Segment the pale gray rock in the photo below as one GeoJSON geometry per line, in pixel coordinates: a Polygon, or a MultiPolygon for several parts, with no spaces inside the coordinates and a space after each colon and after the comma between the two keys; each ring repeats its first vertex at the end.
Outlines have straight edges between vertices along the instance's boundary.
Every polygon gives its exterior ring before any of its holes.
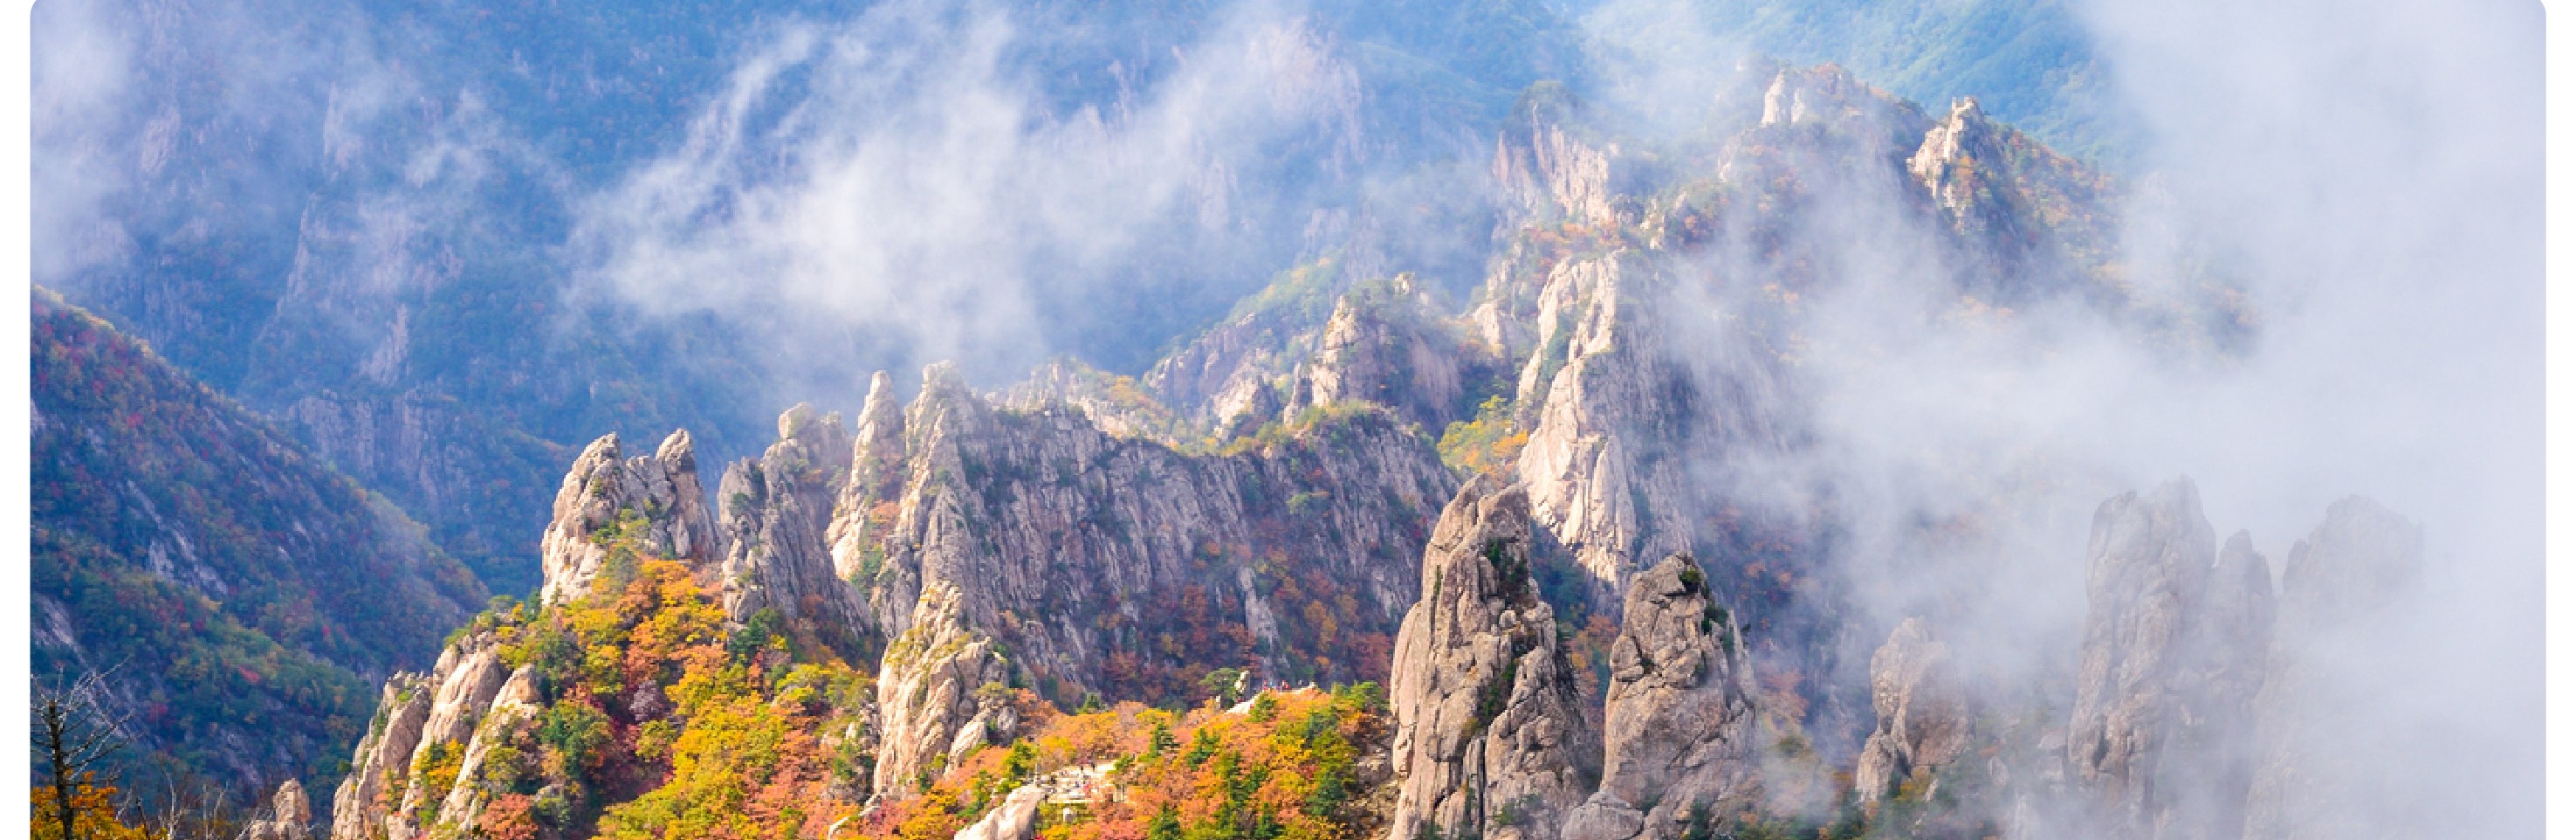
{"type": "Polygon", "coordinates": [[[1300,367],[1294,402],[1286,408],[1292,413],[1306,407],[1358,401],[1385,406],[1404,418],[1436,430],[1473,412],[1465,398],[1472,379],[1490,378],[1494,366],[1461,331],[1434,312],[1426,295],[1415,287],[1412,275],[1401,275],[1389,281],[1364,283],[1342,296],[1320,334],[1313,357],[1300,367]]]}
{"type": "Polygon", "coordinates": [[[620,515],[638,517],[640,546],[655,555],[700,566],[718,556],[718,533],[706,507],[698,477],[693,440],[684,429],[669,435],[653,455],[622,458],[620,437],[612,433],[596,440],[573,462],[556,497],[553,518],[541,541],[544,604],[563,603],[586,594],[610,557],[609,549],[592,538],[597,532],[617,526],[620,515]]]}
{"type": "Polygon", "coordinates": [[[312,835],[312,810],[304,789],[298,780],[290,778],[281,784],[272,797],[267,817],[252,821],[244,828],[240,836],[244,840],[308,840],[312,835]]]}
{"type": "Polygon", "coordinates": [[[341,781],[333,800],[331,836],[340,840],[363,840],[380,828],[386,815],[376,804],[396,774],[408,774],[410,758],[417,747],[433,703],[438,673],[426,674],[396,673],[384,686],[374,726],[356,749],[349,774],[341,781]]]}
{"type": "Polygon", "coordinates": [[[1050,787],[1034,783],[1018,787],[976,822],[955,834],[955,840],[1028,840],[1035,835],[1035,824],[1039,809],[1049,796],[1050,787]]]}
{"type": "Polygon", "coordinates": [[[1958,678],[1948,645],[1930,638],[1920,619],[1909,618],[1900,624],[1872,657],[1870,669],[1873,705],[1878,724],[1863,745],[1854,776],[1854,790],[1863,802],[1887,796],[1893,787],[1916,773],[1936,770],[1958,759],[1967,746],[1972,722],[1966,693],[1958,678]]]}
{"type": "MultiPolygon", "coordinates": [[[[1428,444],[1380,408],[1352,408],[1231,455],[1186,454],[1160,442],[1108,435],[1079,410],[1054,400],[1019,409],[996,407],[967,389],[948,367],[934,365],[903,421],[902,470],[872,488],[853,484],[834,507],[832,562],[853,587],[866,625],[881,638],[898,637],[913,625],[915,606],[935,584],[955,586],[965,625],[1007,646],[1023,685],[1068,708],[1090,691],[1117,698],[1107,665],[1121,653],[1155,663],[1173,661],[1158,636],[1177,631],[1175,603],[1201,597],[1210,620],[1252,629],[1256,610],[1243,593],[1286,571],[1271,558],[1296,558],[1304,574],[1330,575],[1357,609],[1336,616],[1338,638],[1392,631],[1417,591],[1419,550],[1438,507],[1458,481],[1428,444]]],[[[1317,652],[1286,646],[1256,652],[1274,672],[1317,665],[1317,652]]],[[[1317,679],[1348,682],[1360,679],[1357,663],[1340,662],[1317,679]]],[[[1301,620],[1304,602],[1270,615],[1277,622],[1301,620]]],[[[882,441],[862,446],[872,454],[895,446],[882,441]]]]}
{"type": "Polygon", "coordinates": [[[2097,509],[2088,555],[2088,611],[2077,673],[2076,698],[2065,748],[2072,779],[2090,791],[2103,830],[2119,837],[2224,837],[2244,778],[2243,736],[2249,699],[2258,683],[2252,668],[2270,646],[2272,597],[2268,570],[2245,534],[2232,537],[2226,555],[2219,556],[2193,484],[2181,478],[2144,497],[2123,493],[2097,509]]]}
{"type": "Polygon", "coordinates": [[[1622,631],[1610,648],[1611,677],[1604,717],[1604,756],[1602,785],[1567,822],[1565,840],[1617,840],[1678,837],[1696,812],[1730,814],[1755,801],[1760,785],[1755,747],[1756,705],[1751,662],[1731,613],[1715,602],[1704,573],[1689,555],[1674,554],[1634,577],[1625,596],[1622,631]]]}
{"type": "Polygon", "coordinates": [[[370,735],[361,741],[350,760],[351,771],[335,793],[331,836],[337,840],[370,840],[377,837],[411,837],[428,827],[421,824],[425,804],[440,804],[441,817],[450,822],[460,812],[447,810],[446,803],[454,800],[469,810],[480,802],[470,795],[459,801],[452,798],[464,784],[435,791],[412,771],[432,749],[470,752],[483,730],[492,727],[495,704],[506,698],[513,708],[534,708],[535,676],[527,667],[512,671],[500,661],[490,634],[468,636],[450,645],[430,672],[423,674],[398,673],[388,681],[370,735]],[[397,780],[405,791],[399,802],[381,802],[383,793],[397,780]]]}
{"type": "Polygon", "coordinates": [[[2388,724],[2371,713],[2372,703],[2412,676],[2405,665],[2384,653],[2406,644],[2398,615],[2424,570],[2421,527],[2367,498],[2349,497],[2330,506],[2324,522],[2289,551],[2282,579],[2277,643],[2268,662],[2261,692],[2254,701],[2256,762],[2246,802],[2242,836],[2248,840],[2294,840],[2383,837],[2395,823],[2373,817],[2439,805],[2392,785],[2379,730],[2388,724]]]}
{"type": "Polygon", "coordinates": [[[728,467],[718,488],[719,527],[724,543],[721,563],[715,567],[721,602],[729,617],[742,622],[761,610],[772,610],[791,624],[801,626],[846,655],[855,655],[860,646],[859,632],[865,627],[855,592],[836,573],[836,562],[826,542],[837,501],[850,476],[855,443],[837,414],[817,418],[809,405],[799,404],[779,418],[780,438],[757,459],[745,459],[728,467]]]}
{"type": "Polygon", "coordinates": [[[1422,563],[1423,597],[1407,614],[1397,638],[1389,698],[1397,723],[1393,747],[1396,793],[1389,838],[1411,840],[1429,827],[1446,837],[1548,840],[1599,779],[1599,738],[1589,728],[1562,652],[1552,608],[1538,596],[1531,573],[1531,530],[1527,495],[1489,476],[1465,485],[1444,510],[1422,563]]]}
{"type": "Polygon", "coordinates": [[[914,624],[887,646],[877,680],[877,703],[880,731],[873,787],[879,799],[898,800],[916,795],[925,779],[933,779],[945,767],[933,767],[934,756],[944,760],[962,732],[983,710],[977,695],[982,686],[1007,680],[1007,666],[994,651],[991,639],[966,627],[962,594],[954,584],[935,584],[923,593],[914,624]]]}

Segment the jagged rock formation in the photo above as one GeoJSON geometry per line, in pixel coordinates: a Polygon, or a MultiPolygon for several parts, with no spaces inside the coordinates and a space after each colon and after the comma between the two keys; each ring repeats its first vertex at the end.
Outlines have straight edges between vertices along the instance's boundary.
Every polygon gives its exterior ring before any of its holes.
{"type": "Polygon", "coordinates": [[[1686,444],[1696,404],[1691,376],[1665,358],[1656,318],[1638,310],[1658,292],[1637,287],[1648,272],[1641,261],[1614,256],[1559,264],[1539,294],[1534,325],[1539,348],[1522,367],[1516,399],[1531,431],[1516,467],[1520,481],[1529,488],[1534,518],[1563,542],[1606,591],[1617,591],[1644,558],[1689,550],[1692,533],[1685,510],[1695,498],[1685,471],[1688,462],[1670,449],[1686,444]]]}
{"type": "Polygon", "coordinates": [[[1609,227],[1621,223],[1621,195],[1612,188],[1613,169],[1622,163],[1617,145],[1595,146],[1580,139],[1558,120],[1533,120],[1522,132],[1509,132],[1498,139],[1489,172],[1508,200],[1520,210],[1541,219],[1563,219],[1585,225],[1609,227]]]}
{"type": "MultiPolygon", "coordinates": [[[[830,533],[834,568],[857,588],[872,632],[891,639],[912,628],[915,604],[936,584],[956,586],[965,623],[1013,650],[1015,670],[1043,695],[1070,706],[1089,690],[1111,697],[1149,695],[1152,671],[1183,653],[1160,638],[1241,626],[1246,635],[1192,644],[1241,646],[1280,678],[1310,679],[1326,649],[1390,631],[1415,593],[1412,557],[1426,536],[1435,500],[1446,498],[1456,482],[1427,445],[1379,410],[1337,411],[1278,440],[1229,455],[1189,456],[1160,443],[1111,436],[1059,402],[1024,411],[995,409],[942,366],[934,366],[901,425],[901,437],[863,433],[854,461],[903,466],[843,488],[830,533]],[[1256,634],[1266,595],[1288,575],[1331,581],[1351,598],[1347,610],[1324,605],[1339,633],[1296,637],[1256,634]]],[[[1374,665],[1347,653],[1331,653],[1340,679],[1353,679],[1374,665]]]]}
{"type": "Polygon", "coordinates": [[[1008,666],[995,651],[992,640],[965,626],[964,597],[955,584],[939,583],[922,594],[913,625],[887,646],[877,680],[879,737],[873,787],[879,798],[901,799],[912,795],[947,766],[960,735],[1000,710],[999,700],[981,689],[988,685],[1001,685],[1009,676],[1008,666]]]}
{"type": "MultiPolygon", "coordinates": [[[[1385,406],[1404,418],[1437,429],[1474,412],[1468,398],[1472,389],[1499,373],[1493,359],[1435,314],[1408,274],[1381,285],[1363,284],[1341,298],[1319,336],[1312,358],[1300,367],[1288,411],[1358,400],[1385,406]]],[[[1257,396],[1250,407],[1259,408],[1257,396]]]]}
{"type": "Polygon", "coordinates": [[[1914,105],[1867,85],[1837,65],[1830,63],[1808,68],[1779,67],[1765,91],[1759,123],[1761,127],[1817,126],[1858,137],[1917,136],[1924,131],[1925,118],[1914,105]]]}
{"type": "Polygon", "coordinates": [[[1028,784],[1016,789],[975,823],[955,834],[955,840],[1027,840],[1035,834],[1035,824],[1039,809],[1047,799],[1050,789],[1043,784],[1028,784]]]}
{"type": "Polygon", "coordinates": [[[2108,831],[2124,836],[2207,836],[2208,826],[2176,823],[2202,820],[2214,809],[2231,810],[2225,778],[2242,778],[2241,738],[2245,705],[2258,682],[2252,670],[2271,641],[2271,598],[2269,571],[2244,534],[2230,539],[2230,551],[2221,558],[2191,481],[2181,478],[2144,497],[2131,493],[2109,499],[2096,512],[2088,553],[2088,610],[2066,747],[2073,778],[2093,791],[2108,831]]]}
{"type": "Polygon", "coordinates": [[[279,786],[272,798],[266,818],[251,821],[243,830],[240,836],[241,840],[309,840],[312,836],[312,811],[302,783],[290,778],[279,786]]]}
{"type": "Polygon", "coordinates": [[[1900,624],[1872,657],[1870,669],[1873,706],[1878,724],[1864,743],[1854,771],[1854,793],[1864,802],[1887,796],[1894,786],[1919,772],[1933,771],[1959,758],[1968,745],[1972,720],[1964,687],[1959,684],[1948,646],[1930,638],[1920,619],[1909,618],[1900,624]]]}
{"type": "Polygon", "coordinates": [[[1398,724],[1393,747],[1397,792],[1389,838],[1407,840],[1433,829],[1443,837],[1551,840],[1568,811],[1581,802],[1599,776],[1599,742],[1582,715],[1550,605],[1540,599],[1531,576],[1532,536],[1527,495],[1487,476],[1466,485],[1444,510],[1422,564],[1422,599],[1407,613],[1397,641],[1389,700],[1398,724]]]}
{"type": "Polygon", "coordinates": [[[1019,411],[1036,411],[1053,404],[1073,407],[1104,432],[1117,437],[1168,440],[1179,437],[1181,426],[1168,409],[1153,400],[1136,379],[1106,373],[1075,360],[1058,359],[1041,366],[1026,380],[1003,390],[993,401],[998,408],[1019,411]]]}
{"type": "Polygon", "coordinates": [[[817,418],[810,405],[801,404],[780,415],[779,438],[760,458],[742,460],[726,468],[717,493],[723,559],[716,572],[726,613],[740,621],[764,609],[776,611],[794,628],[855,656],[862,615],[851,590],[838,576],[826,541],[839,491],[847,483],[854,459],[854,441],[837,414],[817,418]]]}
{"type": "Polygon", "coordinates": [[[694,442],[685,429],[673,432],[652,455],[622,458],[622,441],[613,433],[597,439],[582,452],[564,478],[554,505],[554,517],[542,539],[543,602],[558,603],[581,597],[609,559],[610,551],[591,537],[604,530],[638,528],[642,543],[666,557],[702,563],[718,556],[718,533],[707,510],[696,469],[694,442]],[[620,522],[621,515],[635,517],[631,524],[620,522]]]}
{"type": "Polygon", "coordinates": [[[2020,226],[2027,210],[2021,206],[2023,200],[2007,179],[2009,173],[1996,165],[2004,159],[1998,127],[1989,121],[1972,96],[1955,100],[1947,116],[1925,134],[1922,145],[1907,163],[1907,171],[1920,181],[1956,233],[1966,236],[2026,249],[2031,233],[2020,226]]]}
{"type": "Polygon", "coordinates": [[[470,762],[483,730],[497,725],[495,703],[506,693],[514,704],[533,706],[533,675],[524,668],[514,674],[500,660],[488,635],[477,635],[460,640],[445,651],[436,666],[426,674],[399,673],[387,682],[375,722],[350,761],[351,770],[334,795],[332,837],[342,840],[368,840],[377,836],[406,840],[442,817],[452,820],[479,803],[468,801],[450,803],[452,790],[433,790],[421,773],[435,757],[464,753],[470,762]]]}
{"type": "Polygon", "coordinates": [[[1750,658],[1731,613],[1715,602],[1703,570],[1688,555],[1671,555],[1634,578],[1626,595],[1622,631],[1610,650],[1612,675],[1605,711],[1603,779],[1599,790],[1567,819],[1565,840],[1616,840],[1680,837],[1696,815],[1734,813],[1752,801],[1760,785],[1755,758],[1755,692],[1750,658]]]}
{"type": "Polygon", "coordinates": [[[2290,550],[2282,578],[2278,640],[2265,669],[2261,692],[2255,699],[2254,745],[2258,759],[2244,806],[2243,836],[2249,840],[2296,840],[2374,836],[2371,814],[2383,812],[2387,769],[2376,765],[2365,744],[2373,727],[2385,726],[2366,710],[2371,701],[2410,676],[2403,665],[2379,654],[2403,642],[2396,622],[2389,620],[2423,572],[2423,536],[2419,526],[2364,497],[2350,497],[2332,504],[2323,523],[2290,550]]]}

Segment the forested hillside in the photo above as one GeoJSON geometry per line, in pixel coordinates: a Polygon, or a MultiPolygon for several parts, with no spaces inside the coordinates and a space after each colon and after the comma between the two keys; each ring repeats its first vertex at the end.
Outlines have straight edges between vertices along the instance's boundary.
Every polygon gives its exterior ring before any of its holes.
{"type": "Polygon", "coordinates": [[[35,673],[40,679],[105,671],[116,708],[130,710],[136,750],[123,761],[140,771],[162,756],[226,784],[270,784],[293,775],[326,788],[347,745],[360,735],[381,680],[397,668],[425,666],[446,634],[484,601],[484,587],[397,508],[297,447],[265,420],[179,373],[148,347],[39,288],[33,327],[32,563],[35,673]]]}

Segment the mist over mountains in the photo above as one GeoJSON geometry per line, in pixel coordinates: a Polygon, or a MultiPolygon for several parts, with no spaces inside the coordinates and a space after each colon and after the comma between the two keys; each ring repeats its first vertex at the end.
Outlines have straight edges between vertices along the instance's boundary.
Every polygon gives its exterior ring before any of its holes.
{"type": "MultiPolygon", "coordinates": [[[[419,519],[427,542],[391,554],[472,571],[433,578],[442,628],[351,646],[349,604],[232,618],[324,674],[303,718],[338,742],[215,758],[317,787],[318,831],[335,837],[811,834],[844,817],[873,837],[1520,836],[1534,840],[1826,836],[2258,837],[2527,831],[2538,823],[2538,52],[2528,9],[2019,3],[895,3],[850,7],[77,3],[37,10],[37,279],[277,429],[277,445],[383,495],[384,524],[419,519]],[[1076,779],[1121,792],[1051,817],[1076,779]],[[372,722],[342,684],[384,682],[372,722]]],[[[163,522],[58,555],[80,573],[218,602],[246,575],[145,562],[201,525],[163,522]]],[[[92,624],[70,614],[39,662],[88,662],[92,624]]],[[[47,474],[69,499],[121,492],[88,468],[47,474]]],[[[98,457],[40,423],[38,461],[98,457]]]]}

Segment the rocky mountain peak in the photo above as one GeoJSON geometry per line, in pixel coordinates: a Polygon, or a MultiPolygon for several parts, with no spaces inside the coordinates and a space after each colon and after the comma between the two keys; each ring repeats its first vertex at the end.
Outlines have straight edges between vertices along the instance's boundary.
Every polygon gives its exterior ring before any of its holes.
{"type": "Polygon", "coordinates": [[[553,519],[542,538],[543,601],[550,603],[566,601],[586,593],[613,553],[608,537],[631,538],[642,551],[695,564],[712,559],[718,554],[718,533],[706,507],[697,472],[693,440],[684,429],[669,435],[654,454],[623,459],[621,439],[614,432],[593,441],[571,465],[556,496],[553,519]]]}
{"type": "Polygon", "coordinates": [[[2385,778],[2355,755],[2373,755],[2378,731],[2388,725],[2371,712],[2371,699],[2388,696],[2417,675],[2403,660],[2389,654],[2409,645],[2407,626],[2398,616],[2424,568],[2422,527],[2370,499],[2355,496],[2333,503],[2321,524],[2290,550],[2283,574],[2277,640],[2264,670],[2261,691],[2253,700],[2252,744],[2255,760],[2244,802],[2243,837],[2309,839],[2373,836],[2375,816],[2422,805],[2422,798],[2388,790],[2385,778]]]}
{"type": "Polygon", "coordinates": [[[290,778],[279,786],[272,797],[266,818],[250,821],[241,834],[242,840],[308,840],[313,836],[312,827],[313,815],[309,799],[300,781],[290,778]]]}
{"type": "Polygon", "coordinates": [[[881,735],[873,782],[877,798],[906,799],[925,786],[925,779],[943,770],[953,741],[985,710],[987,702],[979,699],[983,686],[1003,684],[1009,677],[1009,667],[995,651],[992,639],[967,627],[964,594],[956,584],[934,583],[925,590],[913,612],[913,625],[887,645],[877,682],[881,735]]]}
{"type": "Polygon", "coordinates": [[[824,642],[850,656],[860,648],[860,608],[846,585],[836,576],[826,537],[841,493],[848,480],[856,446],[837,413],[817,419],[810,405],[800,404],[783,413],[777,422],[782,437],[757,458],[740,460],[727,468],[717,491],[722,506],[718,526],[726,544],[716,577],[727,614],[742,621],[763,610],[773,610],[803,637],[824,642]]]}
{"type": "Polygon", "coordinates": [[[2251,672],[2271,643],[2270,574],[2247,534],[2237,534],[2221,556],[2193,484],[2186,478],[2170,482],[2145,497],[2123,493],[2097,509],[2088,556],[2088,610],[2066,747],[2075,780],[2092,789],[2103,829],[2117,836],[2145,836],[2167,828],[2183,837],[2226,832],[2221,824],[2176,825],[2177,820],[2197,821],[2232,813],[2241,798],[2248,703],[2260,680],[2251,672]]]}
{"type": "Polygon", "coordinates": [[[1717,604],[1701,566],[1687,554],[1673,554],[1633,576],[1625,595],[1621,632],[1610,648],[1611,679],[1603,718],[1605,755],[1601,787],[1566,821],[1565,840],[1616,840],[1681,837],[1702,814],[1731,814],[1751,803],[1761,787],[1755,757],[1756,697],[1751,661],[1731,611],[1717,604]]]}
{"type": "Polygon", "coordinates": [[[1582,713],[1550,606],[1539,597],[1531,572],[1532,534],[1527,493],[1487,475],[1471,480],[1444,509],[1423,560],[1423,597],[1408,612],[1397,638],[1390,695],[1398,726],[1393,749],[1398,791],[1389,837],[1406,840],[1434,830],[1442,837],[1555,838],[1565,814],[1583,800],[1599,775],[1599,742],[1582,713]]]}

